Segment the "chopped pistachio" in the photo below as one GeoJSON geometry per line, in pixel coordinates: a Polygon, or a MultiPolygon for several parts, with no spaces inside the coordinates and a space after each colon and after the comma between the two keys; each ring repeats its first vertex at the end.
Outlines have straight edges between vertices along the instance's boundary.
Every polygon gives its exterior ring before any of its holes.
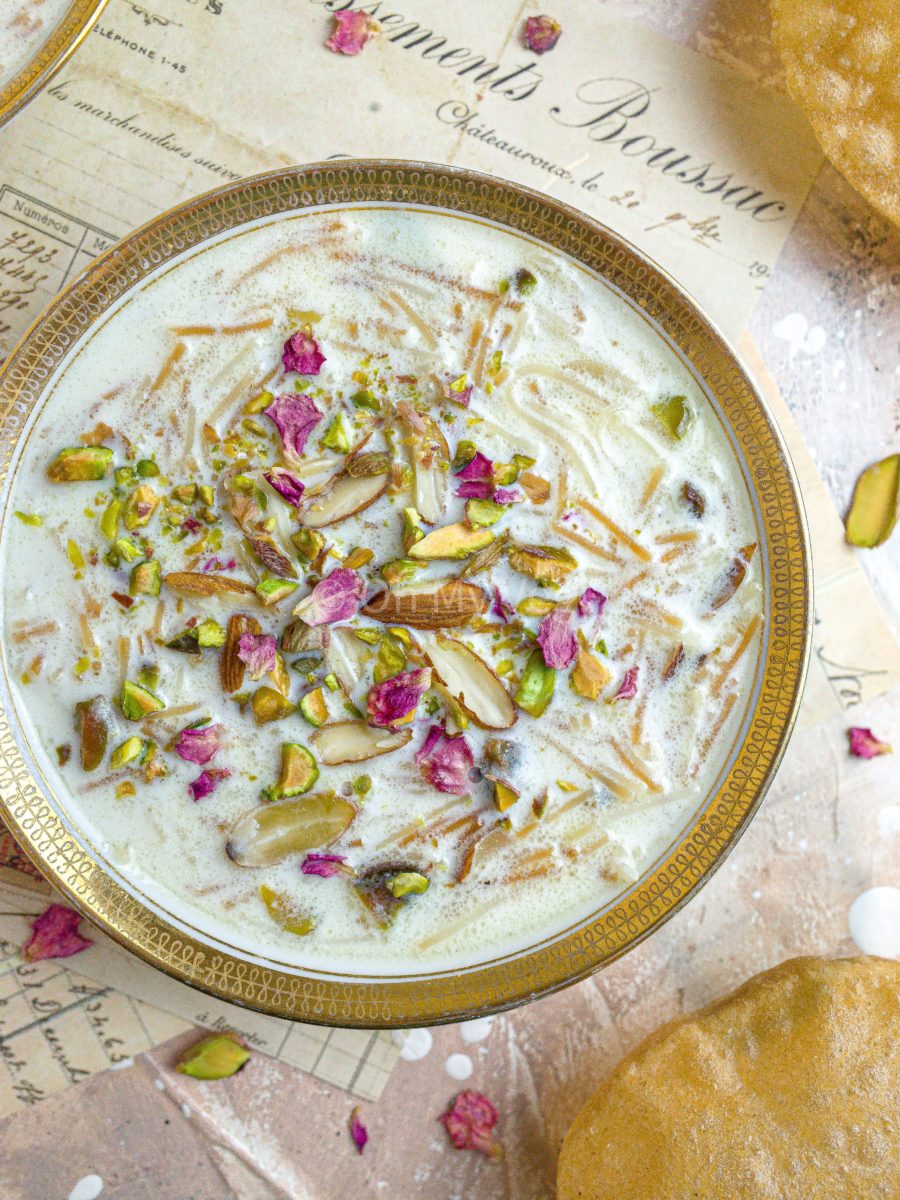
{"type": "Polygon", "coordinates": [[[313,918],[298,912],[289,898],[275,891],[265,884],[259,886],[259,894],[272,918],[287,932],[300,936],[304,936],[310,933],[315,927],[315,922],[313,918]]]}
{"type": "Polygon", "coordinates": [[[369,628],[362,628],[352,630],[355,637],[364,642],[371,645],[375,645],[380,641],[381,635],[380,630],[369,628]]]}
{"type": "Polygon", "coordinates": [[[534,274],[527,269],[521,268],[516,273],[514,280],[515,290],[521,295],[528,295],[537,287],[538,281],[534,274]]]}
{"type": "Polygon", "coordinates": [[[506,506],[484,499],[469,499],[466,504],[466,518],[472,527],[484,527],[494,525],[506,511],[506,506]]]}
{"type": "Polygon", "coordinates": [[[223,646],[226,640],[226,631],[218,622],[211,618],[207,618],[196,626],[194,631],[199,646],[205,648],[217,648],[223,646]]]}
{"type": "Polygon", "coordinates": [[[343,561],[342,566],[351,570],[356,570],[370,562],[375,556],[374,551],[367,548],[357,547],[351,551],[343,561]]]}
{"type": "Polygon", "coordinates": [[[155,664],[144,664],[139,670],[137,678],[137,682],[143,687],[152,691],[156,689],[159,683],[160,675],[160,668],[155,664]]]}
{"type": "Polygon", "coordinates": [[[148,688],[134,681],[125,680],[122,687],[120,698],[120,702],[123,713],[127,719],[135,721],[143,719],[147,714],[165,709],[165,702],[148,688]]]}
{"type": "Polygon", "coordinates": [[[271,606],[278,603],[292,593],[299,585],[294,581],[273,577],[259,581],[255,589],[256,594],[265,606],[271,606]]]}
{"type": "Polygon", "coordinates": [[[210,509],[215,503],[215,493],[214,488],[210,485],[201,485],[198,489],[198,494],[201,502],[210,509]]]}
{"type": "Polygon", "coordinates": [[[554,694],[556,672],[545,664],[542,652],[537,648],[530,655],[514,698],[519,707],[536,717],[542,716],[554,694]]]}
{"type": "Polygon", "coordinates": [[[487,373],[491,375],[496,376],[502,368],[503,354],[502,350],[498,349],[493,352],[490,357],[486,366],[487,373]]]}
{"type": "Polygon", "coordinates": [[[304,695],[299,702],[300,711],[304,718],[312,725],[318,728],[325,724],[329,716],[329,712],[322,687],[317,687],[304,695]]]}
{"type": "Polygon", "coordinates": [[[314,756],[308,748],[296,743],[283,743],[282,749],[280,777],[277,784],[264,790],[264,799],[277,800],[306,793],[314,786],[319,777],[319,769],[314,756]]]}
{"type": "Polygon", "coordinates": [[[67,743],[56,746],[56,752],[58,765],[61,767],[66,765],[69,761],[71,757],[71,746],[67,743]]]}
{"type": "Polygon", "coordinates": [[[338,412],[320,441],[320,446],[344,454],[350,453],[350,441],[342,412],[338,412]]]}
{"type": "Polygon", "coordinates": [[[303,527],[290,536],[292,544],[300,557],[311,562],[317,557],[324,547],[326,540],[325,535],[317,530],[303,527]]]}
{"type": "Polygon", "coordinates": [[[693,420],[693,413],[684,396],[676,395],[662,400],[651,406],[652,411],[671,436],[680,440],[685,436],[693,420]]]}
{"type": "Polygon", "coordinates": [[[115,789],[115,796],[117,800],[128,796],[136,795],[136,789],[134,783],[129,780],[125,780],[118,783],[115,789]]]}
{"type": "Polygon", "coordinates": [[[40,527],[43,523],[43,519],[41,516],[34,514],[29,514],[16,510],[14,515],[18,518],[26,525],[34,527],[40,527]]]}
{"type": "Polygon", "coordinates": [[[520,795],[519,791],[505,781],[498,779],[492,779],[494,791],[494,800],[495,808],[500,812],[505,812],[518,800],[520,795]]]}
{"type": "Polygon", "coordinates": [[[144,753],[144,740],[135,735],[128,738],[113,751],[110,757],[110,768],[116,770],[139,758],[144,753]]]}
{"type": "Polygon", "coordinates": [[[390,586],[394,586],[399,583],[405,582],[413,578],[417,571],[425,567],[427,563],[421,562],[416,562],[410,559],[396,559],[383,564],[380,569],[380,573],[385,582],[390,586]]]}
{"type": "Polygon", "coordinates": [[[127,562],[132,562],[141,556],[141,551],[139,546],[130,538],[118,538],[115,543],[115,548],[120,558],[127,562]]]}
{"type": "Polygon", "coordinates": [[[348,476],[352,478],[374,478],[388,473],[391,469],[392,461],[390,454],[380,451],[372,451],[354,455],[346,461],[345,468],[348,476]]]}
{"type": "Polygon", "coordinates": [[[526,597],[516,605],[516,611],[525,616],[532,617],[542,617],[546,615],[557,606],[555,602],[541,597],[526,597]]]}
{"type": "Polygon", "coordinates": [[[415,507],[406,507],[403,511],[403,521],[402,542],[404,553],[408,553],[411,547],[418,542],[425,536],[425,532],[420,515],[415,507]]]}
{"type": "Polygon", "coordinates": [[[577,560],[567,550],[545,545],[516,545],[509,550],[508,559],[510,567],[520,573],[527,575],[540,583],[557,585],[578,565],[577,560]]]}
{"type": "Polygon", "coordinates": [[[461,577],[468,578],[496,564],[504,554],[510,541],[510,534],[506,531],[502,531],[491,543],[472,557],[460,571],[461,577]]]}
{"type": "Polygon", "coordinates": [[[385,634],[381,639],[373,674],[374,682],[380,684],[402,672],[407,667],[407,657],[397,639],[389,634],[385,634]]]}
{"type": "Polygon", "coordinates": [[[194,1078],[204,1080],[216,1080],[232,1076],[246,1063],[250,1056],[250,1052],[235,1033],[212,1034],[203,1038],[184,1052],[176,1065],[176,1070],[194,1078]]]}
{"type": "Polygon", "coordinates": [[[323,682],[325,687],[330,691],[334,693],[339,691],[341,686],[336,674],[330,672],[325,675],[323,682]]]}
{"type": "Polygon", "coordinates": [[[430,884],[427,878],[419,872],[403,871],[394,875],[385,882],[385,886],[395,898],[399,899],[407,895],[424,893],[430,884]]]}
{"type": "Polygon", "coordinates": [[[138,461],[135,467],[136,474],[142,478],[150,478],[160,475],[159,466],[152,459],[143,459],[138,461]]]}
{"type": "Polygon", "coordinates": [[[100,529],[104,536],[110,541],[114,541],[117,537],[119,520],[123,505],[121,500],[115,498],[110,501],[100,521],[100,529]]]}
{"type": "Polygon", "coordinates": [[[188,505],[193,504],[197,495],[197,487],[196,483],[190,483],[177,486],[173,488],[171,494],[174,499],[183,504],[188,505]]]}
{"type": "Polygon", "coordinates": [[[272,404],[275,398],[273,394],[267,390],[263,390],[248,401],[243,410],[245,414],[253,415],[263,411],[272,404]]]}
{"type": "Polygon", "coordinates": [[[78,571],[83,570],[86,564],[83,554],[79,546],[73,539],[68,539],[67,544],[67,556],[72,566],[78,571]]]}
{"type": "Polygon", "coordinates": [[[257,723],[262,724],[285,718],[296,711],[296,706],[274,689],[267,686],[263,686],[255,691],[251,699],[251,708],[257,723]]]}
{"type": "Polygon", "coordinates": [[[351,784],[354,794],[361,798],[365,797],[372,788],[372,780],[371,776],[364,774],[356,778],[351,784]]]}
{"type": "Polygon", "coordinates": [[[113,450],[103,446],[88,446],[61,450],[48,468],[47,474],[52,482],[68,482],[101,480],[109,474],[113,460],[113,450]]]}
{"type": "Polygon", "coordinates": [[[143,483],[133,491],[126,500],[122,513],[122,517],[126,530],[130,532],[147,524],[151,518],[159,502],[159,497],[152,487],[143,483]]]}
{"type": "Polygon", "coordinates": [[[117,485],[124,488],[130,486],[135,480],[135,472],[133,467],[126,465],[115,469],[115,480],[117,485]]]}
{"type": "Polygon", "coordinates": [[[80,744],[80,760],[82,768],[86,772],[95,770],[103,760],[106,750],[110,725],[106,701],[98,695],[89,700],[75,703],[75,722],[80,744]]]}
{"type": "Polygon", "coordinates": [[[354,394],[350,399],[355,408],[367,410],[376,413],[380,413],[381,409],[381,404],[378,398],[368,389],[362,389],[354,394]]]}
{"type": "Polygon", "coordinates": [[[455,453],[452,462],[452,468],[457,471],[469,464],[474,458],[477,452],[477,446],[471,440],[463,439],[457,445],[455,453]]]}
{"type": "Polygon", "coordinates": [[[151,596],[159,596],[161,588],[161,576],[160,565],[157,560],[149,560],[137,564],[131,569],[129,585],[129,595],[134,596],[144,595],[151,596]]]}
{"type": "Polygon", "coordinates": [[[900,454],[896,453],[865,469],[857,480],[851,505],[846,521],[846,538],[849,543],[861,548],[872,548],[880,545],[888,539],[897,521],[898,493],[900,486],[900,454]]]}
{"type": "Polygon", "coordinates": [[[408,552],[409,557],[416,560],[453,559],[465,558],[487,547],[493,540],[494,535],[487,529],[474,529],[462,521],[430,531],[423,539],[412,546],[408,552]]]}

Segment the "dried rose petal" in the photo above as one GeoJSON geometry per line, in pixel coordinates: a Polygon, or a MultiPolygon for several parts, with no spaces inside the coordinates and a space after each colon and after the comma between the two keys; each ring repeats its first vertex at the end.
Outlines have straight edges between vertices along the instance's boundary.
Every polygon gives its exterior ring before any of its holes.
{"type": "Polygon", "coordinates": [[[189,785],[188,790],[192,800],[197,801],[208,796],[226,779],[232,774],[227,768],[212,768],[202,772],[198,778],[189,785]]]}
{"type": "Polygon", "coordinates": [[[491,615],[496,616],[506,624],[513,619],[515,611],[513,605],[504,599],[498,587],[494,586],[492,590],[493,597],[493,601],[490,609],[491,615]]]}
{"type": "Polygon", "coordinates": [[[518,503],[524,501],[524,494],[518,489],[512,488],[498,488],[494,490],[492,497],[493,501],[498,504],[509,504],[518,503]]]}
{"type": "Polygon", "coordinates": [[[201,568],[202,572],[218,571],[227,571],[234,570],[237,564],[234,558],[223,564],[216,556],[206,561],[201,568]]]}
{"type": "Polygon", "coordinates": [[[455,795],[462,795],[468,791],[470,786],[469,774],[474,764],[473,754],[462,735],[448,736],[441,725],[432,725],[429,730],[425,741],[414,757],[424,778],[439,791],[455,795]]]}
{"type": "Polygon", "coordinates": [[[487,480],[472,480],[461,483],[456,490],[455,496],[466,499],[491,499],[493,495],[494,490],[492,482],[487,480]]]}
{"type": "Polygon", "coordinates": [[[296,331],[284,343],[282,360],[285,372],[294,372],[307,376],[317,375],[326,359],[325,355],[321,351],[317,341],[308,331],[296,331]]]}
{"type": "Polygon", "coordinates": [[[335,568],[327,577],[319,582],[313,589],[294,609],[294,614],[299,616],[309,625],[314,626],[352,619],[356,614],[365,593],[365,583],[356,572],[347,568],[335,568]]]}
{"type": "Polygon", "coordinates": [[[292,473],[282,468],[275,468],[272,470],[264,473],[265,479],[276,492],[288,503],[294,507],[299,507],[305,488],[304,483],[292,473]]]}
{"type": "Polygon", "coordinates": [[[553,18],[546,15],[528,18],[525,24],[524,41],[527,48],[537,54],[543,54],[554,48],[562,32],[560,24],[553,18]]]}
{"type": "Polygon", "coordinates": [[[499,1119],[496,1108],[483,1094],[466,1090],[458,1095],[450,1111],[438,1118],[445,1126],[455,1148],[476,1150],[492,1158],[497,1158],[503,1153],[500,1145],[494,1141],[493,1131],[499,1119]]]}
{"type": "Polygon", "coordinates": [[[298,459],[302,454],[307,440],[313,428],[321,421],[323,414],[316,406],[312,398],[305,394],[286,394],[277,396],[273,402],[264,412],[275,424],[280,434],[284,451],[298,459]]]}
{"type": "Polygon", "coordinates": [[[571,629],[572,612],[567,608],[559,607],[552,610],[541,622],[538,629],[537,640],[541,648],[546,666],[555,669],[567,668],[574,662],[578,651],[578,643],[571,629]]]}
{"type": "Polygon", "coordinates": [[[597,590],[589,587],[582,594],[578,602],[577,610],[580,617],[586,617],[590,615],[592,607],[596,605],[596,616],[599,618],[603,611],[607,598],[604,594],[597,590]]]}
{"type": "Polygon", "coordinates": [[[452,402],[467,408],[470,403],[474,385],[468,381],[467,377],[463,375],[448,383],[443,384],[443,392],[445,397],[452,402]]]}
{"type": "Polygon", "coordinates": [[[380,31],[380,24],[365,12],[353,10],[334,13],[335,26],[331,36],[324,45],[333,52],[349,56],[354,56],[360,53],[367,42],[380,31]]]}
{"type": "Polygon", "coordinates": [[[360,1117],[360,1110],[358,1106],[352,1110],[349,1126],[351,1136],[358,1153],[362,1154],[363,1150],[369,1139],[368,1132],[360,1117]]]}
{"type": "Polygon", "coordinates": [[[64,905],[52,904],[32,922],[32,933],[22,952],[24,957],[31,962],[45,959],[69,957],[89,947],[93,943],[78,933],[78,925],[81,919],[80,914],[64,905]]]}
{"type": "Polygon", "coordinates": [[[611,703],[621,700],[632,698],[636,695],[637,687],[637,680],[639,667],[635,666],[626,671],[616,693],[611,699],[611,703]]]}
{"type": "Polygon", "coordinates": [[[391,726],[410,716],[415,710],[422,696],[431,685],[431,668],[419,668],[414,670],[402,672],[373,687],[368,694],[367,706],[369,719],[373,725],[384,727],[391,726]]]}
{"type": "Polygon", "coordinates": [[[175,752],[184,760],[202,766],[209,762],[222,746],[220,736],[226,731],[222,724],[207,724],[199,727],[188,727],[180,732],[174,746],[175,752]]]}
{"type": "Polygon", "coordinates": [[[484,481],[493,482],[494,463],[478,450],[473,458],[462,469],[457,472],[457,478],[463,481],[484,481]]]}
{"type": "Polygon", "coordinates": [[[251,680],[259,680],[262,675],[275,670],[277,664],[276,653],[276,640],[274,635],[245,633],[240,636],[238,643],[237,656],[247,666],[251,680]]]}
{"type": "Polygon", "coordinates": [[[180,528],[190,535],[195,535],[202,527],[201,522],[196,518],[192,516],[189,516],[181,523],[180,528]]]}
{"type": "Polygon", "coordinates": [[[850,727],[848,731],[851,755],[867,759],[894,752],[889,744],[878,739],[869,728],[857,727],[850,727]]]}
{"type": "Polygon", "coordinates": [[[329,878],[339,874],[348,874],[353,872],[346,864],[346,856],[314,853],[308,853],[300,868],[302,874],[329,878]]]}

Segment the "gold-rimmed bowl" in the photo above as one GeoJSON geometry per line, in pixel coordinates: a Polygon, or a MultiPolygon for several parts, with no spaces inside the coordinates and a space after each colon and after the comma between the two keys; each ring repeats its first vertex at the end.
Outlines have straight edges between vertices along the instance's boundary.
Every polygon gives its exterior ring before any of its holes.
{"type": "Polygon", "coordinates": [[[55,24],[48,24],[43,35],[28,58],[18,66],[15,72],[7,77],[0,74],[0,128],[36,96],[76,50],[91,31],[109,0],[69,0],[55,24]]]}
{"type": "Polygon", "coordinates": [[[443,210],[499,225],[564,253],[598,275],[646,320],[689,367],[727,429],[754,510],[763,568],[764,629],[753,684],[748,688],[738,736],[710,791],[676,839],[633,885],[578,924],[513,954],[448,970],[413,975],[333,974],[286,966],[230,949],[149,903],[87,844],[35,767],[11,696],[5,650],[0,663],[0,814],[43,872],[82,912],[122,944],[167,973],[220,997],[276,1015],[327,1024],[368,1028],[433,1024],[499,1010],[574,983],[623,954],[666,920],[711,876],[743,832],[765,795],[786,746],[797,712],[809,652],[812,598],[808,541],[796,479],[777,427],[735,355],[717,329],[672,279],[619,236],[564,204],[518,185],[466,170],[411,162],[341,161],[273,172],[218,189],[164,214],[103,255],[49,307],[17,346],[0,375],[0,523],[7,519],[17,445],[60,370],[107,312],[127,294],[208,242],[253,222],[278,221],[300,211],[343,209],[373,203],[443,210]]]}

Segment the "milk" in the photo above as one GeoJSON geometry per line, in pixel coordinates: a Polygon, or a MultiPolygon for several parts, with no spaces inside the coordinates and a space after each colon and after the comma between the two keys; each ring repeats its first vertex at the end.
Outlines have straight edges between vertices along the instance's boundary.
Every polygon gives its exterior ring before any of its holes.
{"type": "MultiPolygon", "coordinates": [[[[674,843],[723,770],[751,697],[763,608],[759,550],[734,596],[715,610],[712,601],[739,548],[760,542],[756,518],[725,427],[688,370],[641,315],[583,268],[519,235],[453,215],[372,206],[341,214],[312,213],[241,228],[168,266],[119,303],[72,352],[48,387],[21,452],[6,499],[2,545],[5,669],[30,749],[65,818],[120,881],[168,918],[246,954],[304,969],[393,975],[452,968],[507,955],[559,935],[611,901],[674,843]],[[520,541],[565,547],[579,563],[557,592],[501,566],[472,580],[516,603],[528,595],[569,601],[591,586],[609,597],[599,622],[580,621],[611,680],[596,702],[577,696],[560,670],[553,702],[541,719],[520,711],[513,729],[497,734],[470,725],[464,733],[478,764],[488,737],[515,741],[519,756],[509,778],[522,797],[504,816],[510,824],[477,854],[469,877],[458,885],[459,847],[452,837],[415,838],[431,821],[477,813],[487,827],[498,820],[487,783],[474,780],[468,801],[440,793],[424,780],[413,758],[433,720],[420,708],[408,747],[368,762],[323,768],[316,789],[343,790],[365,773],[373,784],[347,834],[330,848],[358,871],[399,862],[427,873],[430,888],[404,905],[389,928],[380,929],[361,905],[348,878],[302,876],[299,855],[267,868],[238,868],[223,852],[229,828],[277,777],[282,742],[308,743],[314,731],[299,714],[261,726],[221,691],[216,650],[195,658],[159,646],[153,633],[158,601],[145,598],[125,612],[110,596],[128,590],[128,572],[107,567],[98,523],[111,494],[111,482],[48,484],[47,463],[102,421],[114,430],[116,464],[125,463],[124,431],[141,459],[153,455],[162,475],[146,481],[160,493],[187,481],[215,484],[217,454],[202,436],[205,422],[224,434],[261,385],[286,394],[295,382],[280,371],[281,345],[301,320],[309,320],[328,361],[306,388],[327,413],[305,447],[309,481],[338,469],[341,458],[317,446],[333,415],[342,405],[354,440],[371,430],[371,449],[384,445],[383,428],[347,402],[360,386],[353,373],[381,381],[392,401],[407,398],[414,375],[452,449],[464,437],[497,462],[519,453],[536,458],[531,470],[553,484],[548,505],[517,504],[501,523],[520,541]],[[73,705],[94,695],[118,696],[120,638],[127,638],[128,676],[155,662],[167,708],[196,705],[188,714],[151,723],[170,774],[147,785],[137,773],[81,770],[73,727],[73,705]],[[165,749],[180,728],[207,715],[227,728],[227,743],[210,765],[232,771],[212,796],[192,803],[186,788],[201,769],[165,749]],[[503,344],[501,382],[475,389],[468,410],[437,397],[437,382],[460,377],[477,321],[484,321],[488,352],[503,344]],[[258,897],[263,882],[288,898],[317,924],[306,938],[282,931],[258,897]],[[695,420],[683,439],[672,438],[650,407],[673,393],[685,396],[695,420]],[[538,286],[523,299],[497,287],[526,267],[538,286]],[[609,703],[627,670],[638,666],[638,696],[609,703]],[[702,520],[689,513],[681,491],[686,480],[706,498],[702,520]],[[66,550],[70,540],[101,563],[76,572],[66,550]],[[188,332],[206,327],[242,327],[272,319],[272,325],[235,334],[188,332]],[[628,538],[628,544],[579,505],[585,497],[628,538]],[[116,798],[116,784],[133,778],[138,794],[116,798]],[[684,658],[667,681],[661,676],[681,644],[684,658]],[[606,549],[612,560],[585,549],[568,534],[606,549]],[[51,636],[27,636],[47,621],[59,627],[51,636]],[[71,760],[59,767],[55,747],[71,745],[71,760]],[[14,511],[43,519],[39,527],[22,523],[14,511]],[[88,600],[101,608],[81,626],[88,600]],[[547,795],[540,820],[532,803],[547,795]]],[[[337,556],[363,545],[376,553],[362,573],[371,595],[382,587],[377,565],[400,556],[400,513],[413,499],[401,491],[326,532],[337,556]]],[[[160,639],[177,637],[189,619],[253,612],[265,632],[280,633],[305,586],[274,609],[248,599],[176,598],[164,588],[160,639]]],[[[147,528],[163,572],[184,570],[193,536],[175,543],[158,534],[158,513],[147,528]]],[[[237,526],[226,516],[217,558],[243,579],[251,568],[237,526]]],[[[452,631],[500,673],[510,654],[490,632],[452,631]]],[[[276,518],[274,536],[289,552],[294,512],[273,494],[265,514],[276,518]]],[[[280,463],[280,443],[267,418],[255,416],[270,463],[280,463]]],[[[415,583],[456,573],[462,563],[439,562],[417,575],[415,583]]],[[[140,729],[117,713],[110,749],[140,729]]],[[[462,519],[465,507],[452,490],[441,524],[462,519]]],[[[292,701],[309,686],[292,668],[292,701]]],[[[354,628],[381,628],[361,617],[354,628]]]]}

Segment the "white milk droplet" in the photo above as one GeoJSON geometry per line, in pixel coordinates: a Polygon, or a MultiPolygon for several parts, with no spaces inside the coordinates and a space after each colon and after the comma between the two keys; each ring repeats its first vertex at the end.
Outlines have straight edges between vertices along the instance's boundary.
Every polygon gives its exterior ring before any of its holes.
{"type": "Polygon", "coordinates": [[[100,1176],[92,1173],[79,1179],[69,1194],[68,1200],[96,1200],[103,1190],[103,1182],[100,1176]]]}
{"type": "Polygon", "coordinates": [[[894,835],[900,833],[900,805],[887,805],[880,809],[876,817],[879,833],[882,838],[887,839],[894,835]]]}
{"type": "Polygon", "coordinates": [[[425,1057],[431,1050],[433,1043],[432,1033],[426,1027],[402,1032],[396,1032],[393,1036],[395,1043],[401,1045],[400,1058],[407,1062],[417,1061],[425,1057]]]}
{"type": "Polygon", "coordinates": [[[489,1016],[464,1022],[460,1026],[460,1030],[464,1043],[471,1044],[482,1041],[489,1036],[494,1018],[489,1016]]]}
{"type": "Polygon", "coordinates": [[[900,958],[900,889],[886,886],[870,888],[861,894],[851,905],[848,916],[848,924],[851,937],[862,952],[889,958],[900,958]]]}
{"type": "Polygon", "coordinates": [[[474,1070],[472,1061],[467,1054],[456,1053],[450,1055],[447,1059],[445,1065],[445,1069],[448,1075],[455,1080],[460,1081],[468,1079],[474,1070]]]}

